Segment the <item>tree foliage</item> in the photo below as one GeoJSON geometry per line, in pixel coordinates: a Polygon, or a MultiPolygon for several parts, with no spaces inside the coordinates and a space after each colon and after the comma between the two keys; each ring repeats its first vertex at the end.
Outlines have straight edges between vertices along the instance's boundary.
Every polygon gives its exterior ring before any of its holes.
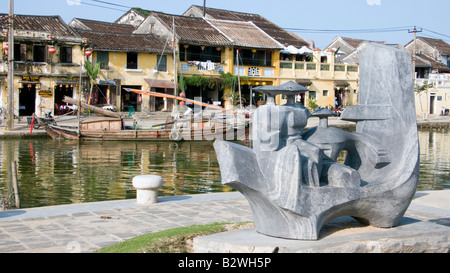
{"type": "Polygon", "coordinates": [[[89,60],[86,60],[85,64],[85,68],[90,78],[91,83],[95,82],[97,78],[100,71],[100,62],[97,63],[93,66],[89,60]]]}
{"type": "Polygon", "coordinates": [[[100,62],[97,63],[93,66],[89,60],[86,60],[85,64],[85,68],[90,79],[90,90],[89,94],[88,103],[90,103],[90,99],[92,95],[93,88],[96,83],[96,80],[100,71],[100,62]]]}
{"type": "MultiPolygon", "coordinates": [[[[237,76],[233,75],[230,73],[225,73],[221,72],[219,77],[210,77],[199,75],[194,75],[189,77],[183,76],[179,76],[179,82],[180,90],[185,91],[189,85],[190,86],[199,87],[211,89],[225,90],[227,88],[232,88],[237,86],[238,82],[237,76]]],[[[243,78],[245,77],[240,77],[243,78]]]]}

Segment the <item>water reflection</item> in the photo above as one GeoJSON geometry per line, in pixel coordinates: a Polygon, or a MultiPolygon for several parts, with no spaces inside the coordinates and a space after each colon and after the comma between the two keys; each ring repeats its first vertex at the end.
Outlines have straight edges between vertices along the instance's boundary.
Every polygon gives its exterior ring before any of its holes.
{"type": "MultiPolygon", "coordinates": [[[[212,142],[195,141],[191,142],[132,142],[122,141],[102,142],[54,141],[50,139],[39,139],[35,140],[0,140],[0,197],[7,197],[12,193],[10,161],[14,160],[18,162],[18,175],[22,208],[74,203],[135,198],[135,193],[131,181],[134,176],[141,174],[156,174],[163,177],[164,183],[161,195],[176,195],[230,191],[229,187],[220,184],[220,172],[212,142]]],[[[419,139],[421,147],[421,168],[419,190],[437,190],[450,188],[450,132],[439,131],[419,131],[419,139]]]]}
{"type": "Polygon", "coordinates": [[[420,158],[421,162],[420,173],[419,190],[435,190],[450,189],[450,130],[433,130],[431,131],[419,131],[420,153],[420,158]]]}
{"type": "Polygon", "coordinates": [[[3,164],[12,160],[18,161],[18,176],[20,187],[22,207],[32,207],[62,204],[135,198],[135,193],[131,181],[134,176],[141,174],[156,174],[163,177],[164,183],[161,195],[176,195],[228,191],[232,189],[220,184],[220,171],[214,150],[211,142],[181,142],[177,143],[167,142],[87,142],[55,141],[46,139],[44,140],[7,140],[0,142],[2,161],[0,176],[0,193],[5,197],[9,195],[12,190],[9,184],[11,180],[11,170],[9,164],[3,164]]]}

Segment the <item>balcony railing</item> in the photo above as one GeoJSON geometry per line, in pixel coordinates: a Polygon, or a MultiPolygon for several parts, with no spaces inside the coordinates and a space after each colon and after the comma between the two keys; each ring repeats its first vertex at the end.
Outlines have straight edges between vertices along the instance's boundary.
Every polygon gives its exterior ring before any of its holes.
{"type": "Polygon", "coordinates": [[[252,66],[234,66],[234,69],[233,74],[236,75],[252,77],[271,77],[275,76],[275,69],[272,67],[252,66]]]}
{"type": "Polygon", "coordinates": [[[193,74],[218,74],[222,71],[224,71],[224,67],[220,63],[210,62],[191,61],[187,62],[181,62],[180,65],[179,69],[182,73],[193,74]]]}
{"type": "Polygon", "coordinates": [[[284,61],[280,61],[280,77],[300,77],[304,78],[315,77],[336,78],[349,79],[358,77],[359,68],[357,65],[337,64],[310,62],[284,61]]]}
{"type": "Polygon", "coordinates": [[[80,66],[79,64],[69,63],[57,63],[35,62],[25,62],[16,61],[14,64],[14,69],[16,72],[20,72],[45,75],[46,74],[60,74],[64,75],[69,74],[79,74],[80,66]]]}

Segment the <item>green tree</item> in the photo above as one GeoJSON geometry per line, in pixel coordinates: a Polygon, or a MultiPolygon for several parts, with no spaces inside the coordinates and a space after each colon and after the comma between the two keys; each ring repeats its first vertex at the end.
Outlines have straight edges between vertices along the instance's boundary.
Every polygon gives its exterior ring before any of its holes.
{"type": "Polygon", "coordinates": [[[419,98],[418,98],[420,105],[422,114],[424,113],[421,98],[421,93],[424,92],[427,94],[428,94],[428,89],[433,87],[433,85],[431,82],[429,85],[428,81],[424,81],[423,85],[419,86],[420,85],[416,85],[414,89],[417,94],[418,94],[419,98]]]}
{"type": "Polygon", "coordinates": [[[308,107],[313,111],[317,110],[319,107],[319,105],[315,102],[317,101],[311,98],[309,98],[308,101],[308,107]]]}
{"type": "Polygon", "coordinates": [[[86,60],[85,64],[85,68],[89,77],[90,81],[90,87],[88,103],[89,104],[92,94],[93,88],[96,83],[96,80],[100,71],[100,62],[94,64],[94,67],[89,60],[86,60]]]}

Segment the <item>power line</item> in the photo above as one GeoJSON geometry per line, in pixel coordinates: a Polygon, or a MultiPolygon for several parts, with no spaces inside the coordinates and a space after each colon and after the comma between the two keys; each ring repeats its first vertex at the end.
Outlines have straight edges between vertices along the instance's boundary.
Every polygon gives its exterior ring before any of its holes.
{"type": "MultiPolygon", "coordinates": [[[[116,8],[110,7],[102,5],[90,3],[88,3],[84,1],[80,1],[81,4],[86,5],[97,7],[104,8],[106,9],[119,11],[124,12],[129,11],[127,10],[116,8]]],[[[94,0],[90,0],[92,1],[94,0]]],[[[96,2],[95,0],[94,2],[96,2]]]]}
{"type": "Polygon", "coordinates": [[[406,26],[402,27],[396,27],[384,28],[362,29],[313,29],[291,28],[284,28],[285,30],[293,32],[315,33],[370,33],[391,32],[396,32],[405,31],[412,27],[413,26],[406,26]]]}
{"type": "Polygon", "coordinates": [[[426,29],[422,29],[428,32],[432,32],[431,33],[446,37],[446,38],[450,38],[450,36],[448,35],[443,34],[441,33],[426,29]]]}
{"type": "Polygon", "coordinates": [[[108,5],[110,5],[118,7],[129,8],[127,9],[133,8],[128,6],[123,5],[110,2],[106,1],[96,0],[90,0],[88,1],[96,2],[108,5]]]}

